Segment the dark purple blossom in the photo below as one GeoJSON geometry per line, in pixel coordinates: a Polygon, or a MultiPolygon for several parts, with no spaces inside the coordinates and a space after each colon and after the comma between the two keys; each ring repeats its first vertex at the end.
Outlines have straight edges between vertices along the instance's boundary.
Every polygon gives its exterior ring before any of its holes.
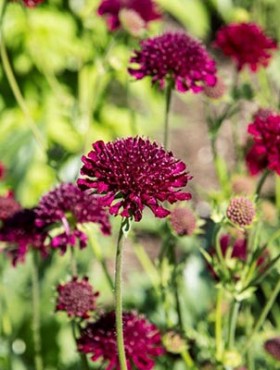
{"type": "Polygon", "coordinates": [[[76,185],[68,183],[70,184],[62,184],[42,197],[36,210],[37,217],[36,222],[36,226],[51,228],[58,226],[62,226],[64,231],[52,238],[51,246],[54,248],[59,248],[63,253],[66,251],[67,245],[74,246],[79,243],[80,248],[86,247],[87,241],[87,236],[78,227],[79,224],[92,222],[100,225],[102,233],[106,235],[110,234],[110,226],[108,216],[106,212],[103,208],[98,197],[90,195],[86,192],[81,191],[76,185]]]}
{"type": "Polygon", "coordinates": [[[57,290],[58,294],[56,308],[57,311],[66,311],[69,317],[78,317],[86,319],[88,318],[91,311],[95,310],[96,306],[96,297],[99,296],[99,292],[94,292],[92,287],[88,281],[87,277],[80,279],[73,277],[71,281],[67,283],[58,285],[57,290]]]}
{"type": "Polygon", "coordinates": [[[171,81],[174,86],[178,91],[183,92],[190,90],[196,93],[204,90],[204,85],[214,86],[216,83],[216,66],[214,61],[209,55],[202,43],[190,36],[181,32],[173,33],[169,32],[162,35],[141,41],[140,46],[140,50],[136,50],[130,60],[135,66],[130,67],[128,70],[131,75],[137,79],[141,79],[147,76],[151,77],[153,83],[158,83],[162,89],[167,81],[171,81]]]}
{"type": "Polygon", "coordinates": [[[10,217],[22,208],[20,204],[16,201],[12,192],[7,192],[9,193],[5,196],[0,196],[0,221],[2,221],[10,217]]]}
{"type": "Polygon", "coordinates": [[[106,18],[108,28],[110,31],[114,31],[118,29],[121,25],[119,16],[120,12],[124,9],[131,10],[137,13],[146,24],[150,22],[161,18],[161,15],[157,8],[156,4],[151,0],[102,0],[98,8],[98,14],[106,18]]]}
{"type": "Polygon", "coordinates": [[[120,214],[123,217],[134,217],[135,221],[140,221],[142,217],[142,212],[145,206],[149,207],[156,217],[162,218],[167,216],[170,212],[159,204],[165,201],[172,203],[182,200],[188,200],[192,197],[188,192],[184,192],[179,189],[185,186],[191,178],[186,169],[186,165],[181,161],[175,158],[172,153],[167,151],[159,145],[148,140],[137,137],[133,138],[120,139],[106,144],[102,141],[94,142],[92,151],[82,158],[84,164],[81,170],[83,177],[78,180],[78,184],[81,189],[94,189],[97,193],[105,195],[101,198],[104,205],[109,206],[111,214],[116,215],[120,214]]]}
{"type": "Polygon", "coordinates": [[[6,246],[5,245],[4,251],[11,257],[13,266],[15,266],[18,262],[22,262],[25,260],[25,256],[29,249],[32,248],[39,251],[44,257],[47,253],[45,242],[47,236],[45,232],[35,224],[35,220],[36,216],[35,209],[22,209],[15,213],[10,217],[3,221],[2,225],[0,229],[0,241],[5,242],[6,246]]]}
{"type": "Polygon", "coordinates": [[[268,65],[272,55],[273,50],[277,49],[277,43],[266,35],[259,25],[252,23],[232,23],[221,28],[217,33],[214,45],[218,48],[220,48],[225,55],[230,57],[235,61],[238,70],[242,70],[246,65],[250,67],[251,71],[256,72],[259,67],[262,66],[266,67],[268,65]]]}
{"type": "MultiPolygon", "coordinates": [[[[149,322],[142,316],[137,315],[134,313],[123,313],[123,325],[124,345],[126,354],[128,370],[134,369],[143,370],[150,370],[154,368],[154,359],[164,353],[164,350],[161,343],[161,337],[157,327],[149,322]]],[[[99,320],[94,323],[88,324],[86,328],[82,329],[81,336],[77,342],[79,351],[87,354],[91,354],[92,361],[103,360],[107,365],[106,370],[120,370],[117,347],[116,340],[115,313],[111,312],[101,316],[99,320]]]]}
{"type": "Polygon", "coordinates": [[[280,337],[275,337],[268,340],[264,343],[264,348],[268,354],[269,353],[275,360],[280,361],[280,337]]]}

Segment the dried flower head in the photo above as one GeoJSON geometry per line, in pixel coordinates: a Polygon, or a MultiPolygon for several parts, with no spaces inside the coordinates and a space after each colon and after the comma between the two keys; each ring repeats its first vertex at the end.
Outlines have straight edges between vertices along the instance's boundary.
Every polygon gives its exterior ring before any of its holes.
{"type": "Polygon", "coordinates": [[[196,228],[196,218],[192,210],[189,208],[185,206],[186,207],[177,207],[171,211],[170,218],[170,222],[173,229],[179,236],[189,236],[193,234],[196,228]]]}
{"type": "Polygon", "coordinates": [[[158,203],[166,201],[172,203],[182,200],[189,200],[192,196],[187,192],[183,192],[180,188],[184,187],[191,178],[186,169],[186,165],[181,161],[175,158],[172,153],[166,151],[156,143],[152,143],[147,139],[137,138],[132,138],[120,139],[106,144],[102,141],[96,142],[92,145],[93,149],[87,156],[83,156],[82,160],[84,164],[81,170],[81,174],[83,178],[78,179],[78,184],[82,190],[93,189],[100,194],[105,194],[102,198],[102,203],[106,206],[110,206],[110,213],[114,215],[120,214],[123,217],[134,217],[135,221],[140,221],[142,217],[142,213],[144,206],[148,206],[152,211],[156,217],[162,218],[167,216],[170,212],[158,203]]]}
{"type": "Polygon", "coordinates": [[[42,197],[36,210],[37,217],[36,221],[36,225],[40,227],[61,226],[64,228],[63,232],[52,238],[51,246],[55,248],[60,248],[63,253],[66,251],[67,245],[74,247],[78,241],[80,248],[85,248],[87,241],[87,236],[77,228],[79,224],[88,223],[90,222],[99,224],[104,235],[110,234],[110,226],[108,216],[106,212],[103,208],[98,198],[80,190],[76,185],[68,183],[70,184],[62,184],[42,197]]]}
{"type": "Polygon", "coordinates": [[[266,67],[269,63],[273,50],[277,49],[277,43],[266,35],[259,25],[252,23],[232,23],[221,28],[217,33],[214,45],[218,48],[221,49],[224,54],[232,58],[236,64],[239,71],[243,69],[246,65],[250,67],[251,71],[256,72],[259,67],[262,66],[266,67]]]}
{"type": "Polygon", "coordinates": [[[228,219],[233,223],[241,227],[248,226],[252,223],[255,216],[255,206],[253,202],[249,199],[245,197],[242,196],[238,197],[232,198],[226,212],[228,219]]]}
{"type": "Polygon", "coordinates": [[[40,252],[44,257],[47,253],[45,242],[47,235],[43,230],[36,226],[35,221],[36,214],[34,209],[22,209],[15,213],[10,217],[4,220],[0,229],[0,241],[5,242],[7,245],[4,251],[11,257],[13,266],[15,266],[18,262],[22,262],[25,260],[25,256],[29,248],[33,248],[40,251],[40,252]]]}
{"type": "Polygon", "coordinates": [[[264,343],[264,347],[266,351],[267,352],[275,359],[279,361],[280,361],[280,337],[276,337],[268,340],[264,343]]]}
{"type": "Polygon", "coordinates": [[[211,99],[219,99],[223,97],[227,89],[224,81],[220,76],[217,80],[216,84],[213,86],[205,85],[203,91],[206,96],[211,99]]]}
{"type": "MultiPolygon", "coordinates": [[[[124,344],[127,360],[127,366],[129,370],[133,368],[140,370],[151,370],[154,366],[154,359],[165,352],[162,346],[160,334],[156,326],[147,321],[143,316],[136,315],[135,313],[123,313],[123,326],[124,344]]],[[[88,324],[86,328],[82,329],[81,336],[77,342],[79,351],[85,353],[90,353],[92,361],[96,361],[102,359],[107,365],[106,370],[111,370],[113,369],[120,370],[117,347],[116,340],[115,312],[105,313],[97,322],[88,324]]]]}
{"type": "Polygon", "coordinates": [[[154,1],[152,0],[102,0],[99,6],[97,11],[100,16],[104,16],[107,22],[108,29],[111,31],[114,31],[120,28],[121,24],[120,19],[120,12],[125,9],[126,10],[131,10],[136,13],[141,19],[144,24],[145,28],[149,22],[160,19],[161,15],[154,1]]]}
{"type": "Polygon", "coordinates": [[[7,192],[9,193],[5,196],[0,196],[0,221],[6,220],[7,218],[11,217],[11,216],[22,208],[18,202],[15,199],[12,192],[7,192]]]}
{"type": "Polygon", "coordinates": [[[210,57],[203,45],[198,41],[192,37],[181,32],[173,33],[169,32],[162,35],[144,40],[140,42],[141,49],[135,51],[130,61],[139,66],[131,67],[128,70],[131,75],[137,79],[141,79],[147,76],[152,77],[152,83],[158,83],[162,89],[165,85],[166,81],[171,81],[179,92],[185,92],[190,90],[196,93],[202,91],[205,85],[214,86],[216,83],[216,68],[214,60],[210,57]]]}
{"type": "Polygon", "coordinates": [[[266,112],[266,114],[260,114],[256,115],[253,122],[248,125],[248,133],[253,136],[253,143],[246,156],[246,160],[247,166],[251,174],[253,175],[257,174],[267,168],[275,172],[280,176],[280,115],[273,113],[266,112]]]}
{"type": "Polygon", "coordinates": [[[130,34],[135,37],[140,37],[143,33],[145,30],[145,23],[143,19],[141,17],[136,11],[129,9],[122,9],[120,12],[119,16],[122,27],[130,34]]]}
{"type": "Polygon", "coordinates": [[[57,288],[58,295],[57,299],[56,310],[61,311],[65,311],[69,317],[79,317],[85,319],[89,318],[90,312],[95,310],[96,306],[96,297],[99,296],[99,292],[94,292],[92,287],[88,281],[87,277],[80,279],[73,277],[71,281],[67,283],[58,285],[57,288]]]}

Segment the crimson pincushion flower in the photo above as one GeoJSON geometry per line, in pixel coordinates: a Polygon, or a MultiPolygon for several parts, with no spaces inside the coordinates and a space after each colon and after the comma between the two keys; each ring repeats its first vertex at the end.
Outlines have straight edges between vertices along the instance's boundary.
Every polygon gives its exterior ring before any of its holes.
{"type": "Polygon", "coordinates": [[[183,200],[189,200],[191,197],[190,193],[179,190],[187,184],[191,177],[186,170],[186,166],[182,161],[175,158],[172,153],[166,151],[156,143],[139,137],[134,138],[130,137],[125,139],[118,139],[112,142],[106,144],[102,141],[97,141],[92,145],[93,150],[89,152],[87,156],[83,156],[82,160],[84,164],[81,170],[81,175],[84,177],[78,179],[78,185],[82,190],[92,189],[96,192],[104,195],[101,199],[103,204],[110,207],[109,209],[111,214],[116,215],[120,214],[123,217],[134,217],[135,221],[140,221],[142,217],[142,212],[145,206],[149,207],[156,217],[163,218],[167,216],[170,212],[159,204],[165,201],[172,203],[183,200]]]}
{"type": "Polygon", "coordinates": [[[150,22],[161,18],[161,15],[157,8],[156,4],[151,0],[103,0],[100,4],[97,11],[100,16],[105,16],[109,30],[113,31],[117,30],[120,26],[120,21],[119,14],[122,9],[132,10],[138,14],[146,24],[150,22]]]}
{"type": "Polygon", "coordinates": [[[248,127],[248,133],[253,136],[253,143],[246,156],[246,161],[249,172],[253,175],[257,174],[267,168],[275,172],[280,176],[280,114],[266,112],[266,114],[261,114],[255,115],[254,120],[248,127]]]}
{"type": "Polygon", "coordinates": [[[232,23],[221,28],[217,33],[214,45],[221,50],[227,56],[231,57],[235,62],[239,71],[243,69],[247,64],[254,73],[261,66],[266,67],[271,59],[272,53],[273,50],[277,49],[277,45],[275,41],[266,35],[260,26],[254,23],[232,23]]]}
{"type": "Polygon", "coordinates": [[[99,198],[82,191],[75,185],[70,183],[61,184],[42,197],[36,210],[36,225],[40,227],[49,227],[62,226],[64,231],[52,238],[51,246],[55,248],[60,248],[63,254],[66,251],[67,245],[75,246],[78,241],[80,248],[85,248],[87,241],[87,236],[78,227],[79,224],[88,223],[90,222],[99,224],[104,235],[109,235],[111,230],[108,215],[101,204],[99,198]]]}
{"type": "MultiPolygon", "coordinates": [[[[154,359],[165,352],[161,343],[161,337],[159,331],[155,325],[151,323],[143,316],[138,315],[135,313],[124,312],[123,315],[123,326],[124,344],[126,355],[128,369],[149,370],[153,369],[154,365],[154,359]]],[[[90,323],[81,331],[81,335],[77,342],[79,351],[87,354],[91,354],[92,361],[102,360],[108,364],[105,370],[120,370],[116,339],[115,313],[111,312],[103,315],[94,323],[90,323]]]]}
{"type": "Polygon", "coordinates": [[[190,90],[196,93],[204,90],[204,85],[214,86],[216,83],[216,68],[215,61],[209,55],[202,43],[190,36],[181,32],[168,32],[162,35],[144,40],[140,42],[141,49],[135,51],[129,62],[139,66],[133,66],[128,69],[129,73],[137,79],[141,79],[147,76],[151,77],[153,83],[159,83],[160,87],[164,87],[167,81],[170,81],[178,91],[183,92],[190,90]]]}
{"type": "Polygon", "coordinates": [[[56,308],[57,311],[66,311],[69,317],[78,317],[86,319],[88,318],[91,311],[95,310],[96,306],[96,298],[99,294],[98,292],[94,292],[92,287],[88,281],[88,278],[86,277],[79,279],[75,276],[68,282],[64,284],[58,284],[57,289],[58,294],[56,308]]]}
{"type": "Polygon", "coordinates": [[[44,257],[47,253],[45,242],[47,235],[42,229],[36,226],[35,222],[36,216],[35,209],[22,209],[13,214],[12,216],[4,220],[0,229],[0,241],[5,242],[6,246],[3,250],[11,257],[13,266],[15,266],[19,261],[22,262],[24,261],[26,253],[30,247],[35,249],[39,251],[44,257]]]}

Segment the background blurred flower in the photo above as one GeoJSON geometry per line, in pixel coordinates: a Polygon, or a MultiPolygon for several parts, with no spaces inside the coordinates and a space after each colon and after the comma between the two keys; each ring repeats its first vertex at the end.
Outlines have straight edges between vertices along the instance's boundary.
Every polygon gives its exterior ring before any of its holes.
{"type": "Polygon", "coordinates": [[[246,65],[250,67],[251,71],[255,72],[260,66],[266,67],[267,66],[272,55],[273,50],[277,49],[277,43],[266,35],[259,25],[252,23],[233,23],[223,27],[217,32],[214,44],[217,48],[221,49],[224,54],[232,58],[236,64],[238,70],[242,70],[246,65]]]}
{"type": "Polygon", "coordinates": [[[69,317],[78,317],[86,319],[89,318],[90,312],[95,310],[96,306],[96,297],[99,296],[99,292],[94,292],[92,287],[88,281],[87,276],[79,280],[77,277],[73,277],[71,281],[67,283],[63,284],[59,284],[57,287],[58,297],[57,296],[56,310],[61,311],[65,311],[69,317]]]}
{"type": "Polygon", "coordinates": [[[12,192],[8,192],[5,196],[0,196],[0,221],[2,221],[10,217],[22,208],[20,204],[16,201],[12,192]]]}
{"type": "Polygon", "coordinates": [[[4,165],[1,161],[0,163],[0,180],[4,180],[3,179],[5,175],[6,170],[4,165]]]}
{"type": "Polygon", "coordinates": [[[202,91],[205,85],[214,86],[216,82],[216,68],[214,60],[210,57],[203,45],[198,41],[192,37],[181,32],[173,33],[169,32],[162,35],[144,40],[140,42],[141,49],[135,51],[129,62],[138,64],[138,68],[133,66],[128,69],[129,73],[138,80],[148,76],[152,77],[152,83],[158,82],[163,89],[166,81],[171,81],[175,86],[178,91],[183,92],[190,90],[196,93],[202,91]]]}
{"type": "Polygon", "coordinates": [[[100,4],[98,8],[98,13],[100,16],[104,16],[107,22],[108,29],[111,31],[115,31],[117,29],[121,26],[120,17],[119,17],[121,10],[125,9],[134,11],[136,13],[140,16],[145,26],[150,22],[161,18],[161,14],[153,0],[103,0],[100,4]]]}
{"type": "Polygon", "coordinates": [[[62,252],[65,252],[68,245],[74,246],[78,241],[81,248],[85,248],[87,241],[87,237],[83,232],[78,229],[78,225],[81,224],[91,222],[99,224],[104,235],[110,234],[110,225],[107,213],[102,206],[98,197],[90,195],[86,192],[81,191],[76,185],[68,183],[70,184],[62,184],[42,197],[36,210],[36,225],[40,227],[52,227],[61,226],[65,229],[63,232],[52,238],[51,246],[55,248],[60,248],[62,252]]]}
{"type": "Polygon", "coordinates": [[[44,1],[45,0],[23,0],[23,2],[25,5],[26,6],[30,8],[36,7],[38,5],[44,1]]]}
{"type": "Polygon", "coordinates": [[[248,133],[253,136],[253,143],[246,156],[246,160],[247,166],[251,174],[254,175],[268,168],[280,175],[280,115],[273,113],[266,112],[266,114],[261,114],[255,115],[254,120],[248,127],[248,133]]]}
{"type": "Polygon", "coordinates": [[[81,175],[86,176],[77,180],[81,189],[93,189],[100,194],[106,194],[101,198],[104,205],[110,206],[110,214],[117,215],[120,213],[122,217],[134,217],[136,221],[140,221],[142,217],[142,213],[144,206],[148,206],[152,211],[156,217],[162,218],[167,216],[170,212],[158,203],[166,201],[172,203],[182,200],[190,200],[191,194],[177,189],[186,186],[191,177],[186,171],[186,165],[181,161],[175,158],[171,152],[167,152],[160,145],[138,137],[131,138],[121,139],[105,144],[102,140],[93,144],[93,149],[87,156],[83,156],[82,160],[84,164],[81,170],[81,175]],[[114,200],[121,199],[113,204],[114,200]]]}
{"type": "Polygon", "coordinates": [[[268,340],[264,343],[264,347],[267,353],[268,353],[277,360],[280,361],[280,337],[276,337],[268,340]]]}
{"type": "MultiPolygon", "coordinates": [[[[142,316],[137,315],[134,313],[123,313],[123,327],[124,343],[127,360],[127,365],[129,370],[133,368],[140,370],[151,370],[154,366],[154,359],[165,352],[161,343],[161,337],[157,327],[149,322],[142,316]]],[[[87,354],[91,354],[91,359],[94,361],[101,359],[108,363],[106,370],[116,369],[120,370],[116,341],[115,312],[105,313],[97,322],[88,324],[81,332],[81,335],[77,342],[79,351],[87,354]]]]}
{"type": "Polygon", "coordinates": [[[170,216],[170,223],[173,230],[180,236],[189,236],[193,234],[197,226],[196,217],[191,209],[186,206],[184,207],[177,207],[172,210],[170,216]]]}
{"type": "Polygon", "coordinates": [[[39,251],[44,257],[47,253],[45,242],[47,235],[43,230],[36,226],[35,221],[36,216],[35,209],[22,209],[15,213],[9,218],[3,221],[3,223],[0,229],[0,241],[5,242],[7,245],[3,252],[7,253],[11,257],[13,266],[15,266],[18,262],[22,262],[25,260],[25,256],[29,248],[33,248],[39,251]]]}

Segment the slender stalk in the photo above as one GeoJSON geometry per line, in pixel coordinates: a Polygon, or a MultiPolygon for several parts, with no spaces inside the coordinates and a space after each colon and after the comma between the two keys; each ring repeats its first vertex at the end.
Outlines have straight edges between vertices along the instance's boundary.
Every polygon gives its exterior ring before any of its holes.
{"type": "Polygon", "coordinates": [[[166,102],[165,109],[164,128],[164,148],[167,149],[168,147],[169,128],[169,124],[170,108],[171,104],[172,94],[173,87],[171,83],[168,83],[166,89],[166,102]]]}
{"type": "Polygon", "coordinates": [[[223,290],[220,288],[218,288],[217,299],[216,308],[215,327],[215,331],[216,351],[216,358],[219,362],[222,358],[223,352],[223,346],[222,325],[222,318],[223,314],[222,312],[223,294],[223,290]]]}
{"type": "Polygon", "coordinates": [[[39,278],[37,261],[35,252],[32,257],[32,296],[32,301],[33,313],[32,320],[33,318],[32,326],[35,358],[34,356],[35,368],[37,370],[43,370],[44,368],[43,364],[42,357],[40,326],[41,326],[40,321],[40,297],[39,278]]]}
{"type": "Polygon", "coordinates": [[[194,368],[194,364],[193,360],[190,355],[188,350],[186,348],[181,354],[181,356],[185,363],[188,367],[188,368],[192,369],[194,368]]]}
{"type": "Polygon", "coordinates": [[[265,181],[268,176],[270,172],[267,168],[263,173],[257,185],[255,195],[256,193],[256,197],[259,198],[260,196],[261,191],[265,181]]]}
{"type": "Polygon", "coordinates": [[[230,348],[234,347],[235,337],[236,326],[237,322],[238,314],[240,306],[240,302],[239,302],[235,300],[234,299],[230,313],[229,321],[228,336],[227,344],[227,348],[232,349],[230,348]]]}
{"type": "Polygon", "coordinates": [[[1,35],[0,50],[1,59],[4,71],[8,80],[10,87],[13,93],[17,103],[22,111],[26,117],[28,125],[38,145],[41,149],[44,154],[45,151],[45,145],[41,136],[41,134],[31,116],[29,112],[24,99],[17,82],[12,69],[8,56],[4,42],[2,33],[1,35]]]}
{"type": "Polygon", "coordinates": [[[245,348],[245,352],[247,351],[252,340],[256,334],[260,329],[264,323],[264,322],[272,307],[280,291],[280,279],[279,279],[277,284],[274,289],[269,299],[264,307],[260,316],[253,329],[249,338],[248,339],[247,344],[245,348]]]}
{"type": "Polygon", "coordinates": [[[116,322],[117,344],[119,360],[120,368],[122,370],[127,370],[127,365],[125,352],[123,332],[122,309],[122,250],[123,228],[128,220],[123,218],[120,228],[117,243],[116,259],[115,278],[115,306],[116,322]]]}

